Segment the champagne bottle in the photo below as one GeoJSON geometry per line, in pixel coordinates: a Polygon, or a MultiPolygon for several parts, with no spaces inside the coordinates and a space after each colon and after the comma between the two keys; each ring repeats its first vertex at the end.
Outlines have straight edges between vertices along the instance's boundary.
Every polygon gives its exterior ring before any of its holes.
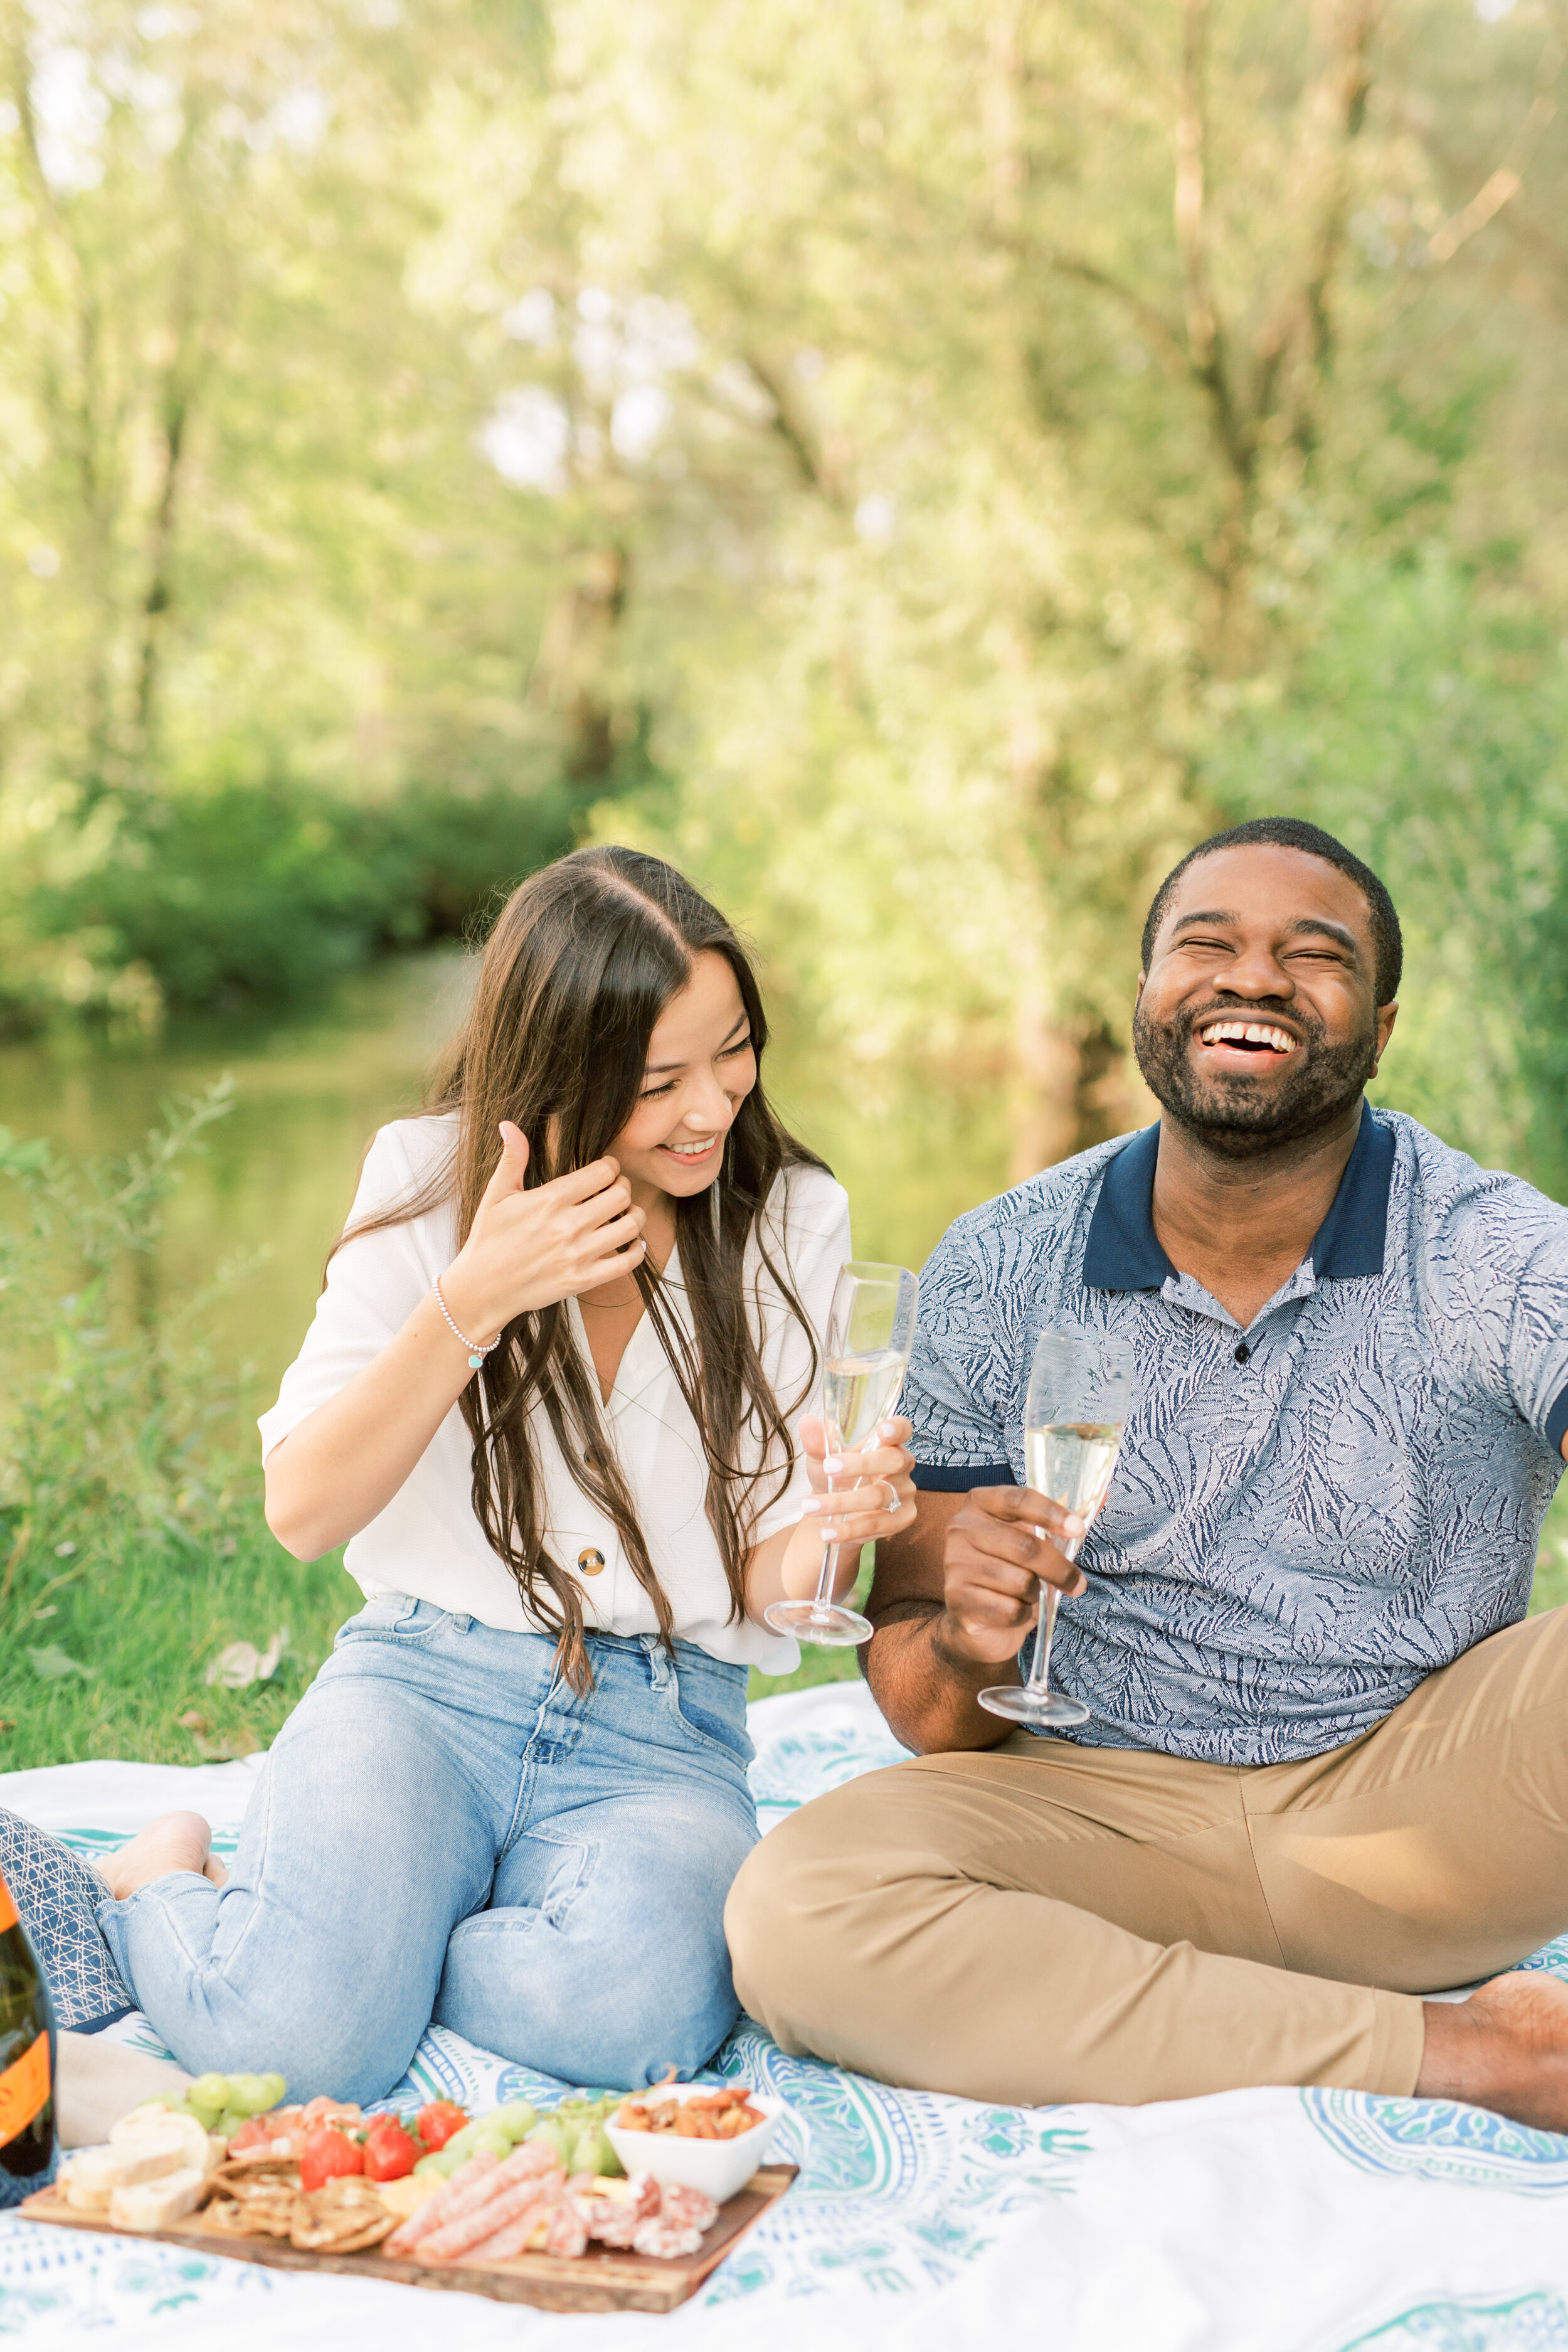
{"type": "Polygon", "coordinates": [[[55,2020],[45,1979],[4,1877],[0,1877],[0,2208],[13,2206],[53,2180],[57,2159],[55,2020]]]}

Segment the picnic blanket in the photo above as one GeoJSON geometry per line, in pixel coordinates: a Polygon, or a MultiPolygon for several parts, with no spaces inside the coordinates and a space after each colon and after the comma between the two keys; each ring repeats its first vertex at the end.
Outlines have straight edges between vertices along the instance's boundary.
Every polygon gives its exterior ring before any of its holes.
{"type": "MultiPolygon", "coordinates": [[[[1319,2091],[1251,2091],[1144,2108],[1011,2108],[894,2090],[825,2064],[790,2058],[744,2022],[716,2063],[782,2095],[792,2111],[778,2152],[802,2167],[800,2180],[688,2305],[670,2316],[554,2316],[462,2294],[274,2272],[170,2247],[0,2219],[0,2337],[36,2351],[89,2335],[113,2352],[373,2346],[381,2352],[425,2352],[435,2332],[446,2352],[704,2352],[743,2340],[750,2352],[797,2352],[804,2326],[813,2352],[992,2352],[1007,2342],[1086,2352],[1568,2352],[1568,2140],[1452,2104],[1319,2091]]],[[[219,1852],[231,1846],[259,1760],[195,1769],[97,1763],[0,1777],[0,1801],[92,1853],[115,1843],[162,1808],[188,1803],[214,1821],[219,1852]]],[[[765,1829],[803,1801],[901,1755],[863,1689],[843,1685],[766,1700],[752,1708],[756,1791],[765,1829]]],[[[435,2029],[424,2037],[400,2097],[437,2092],[482,2104],[521,2094],[548,2100],[559,2086],[435,2029]]],[[[1568,1937],[1529,1963],[1568,1977],[1568,1937]]],[[[159,2046],[142,2021],[115,2030],[148,2049],[159,2046]]]]}

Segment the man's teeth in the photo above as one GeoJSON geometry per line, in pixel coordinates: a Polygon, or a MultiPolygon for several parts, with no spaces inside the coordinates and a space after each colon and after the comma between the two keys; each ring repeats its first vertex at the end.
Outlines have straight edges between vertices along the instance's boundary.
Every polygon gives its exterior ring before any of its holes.
{"type": "Polygon", "coordinates": [[[699,1156],[711,1149],[716,1138],[711,1137],[701,1142],[694,1144],[671,1144],[664,1147],[682,1156],[699,1156]]]}
{"type": "Polygon", "coordinates": [[[1212,1023],[1200,1031],[1201,1041],[1206,1045],[1233,1042],[1267,1045],[1276,1052],[1285,1054],[1294,1049],[1296,1040],[1291,1034],[1274,1025],[1237,1021],[1212,1023]]]}

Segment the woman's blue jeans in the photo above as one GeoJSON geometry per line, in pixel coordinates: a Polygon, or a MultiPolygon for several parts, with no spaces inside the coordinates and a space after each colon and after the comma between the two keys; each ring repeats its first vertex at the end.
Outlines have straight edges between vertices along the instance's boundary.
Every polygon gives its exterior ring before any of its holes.
{"type": "Polygon", "coordinates": [[[747,1778],[746,1671],[679,1643],[673,1657],[652,1637],[589,1636],[595,1687],[580,1696],[558,1675],[550,1638],[494,1630],[423,1601],[391,1597],[371,1602],[339,1633],[334,1653],[279,1734],[247,1812],[225,1889],[193,1873],[170,1874],[99,1912],[105,1937],[137,2002],[185,2068],[283,2072],[292,2097],[379,2098],[399,2081],[432,2018],[483,2047],[573,2084],[638,2088],[674,2065],[687,2076],[712,2055],[738,2014],[721,1920],[727,1888],[758,1833],[747,1778]]]}

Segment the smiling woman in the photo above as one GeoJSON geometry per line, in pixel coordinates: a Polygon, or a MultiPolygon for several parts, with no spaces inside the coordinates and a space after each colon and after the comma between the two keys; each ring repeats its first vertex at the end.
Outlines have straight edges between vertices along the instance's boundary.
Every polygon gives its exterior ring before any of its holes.
{"type": "Polygon", "coordinates": [[[632,2086],[705,2062],[736,2015],[720,1915],[730,1878],[755,1834],[744,1717],[748,1666],[795,1663],[763,1621],[769,1602],[811,1590],[827,1535],[845,1554],[914,1517],[906,1423],[887,1423],[834,1469],[866,1483],[865,1510],[822,1495],[823,1428],[806,1413],[836,1273],[852,1251],[843,1191],[773,1117],[760,1079],[768,1025],[751,968],[725,919],[669,866],[625,849],[593,849],[557,862],[517,890],[490,935],[469,1015],[448,1054],[430,1111],[378,1135],[307,1340],[263,1426],[269,1523],[306,1558],[343,1539],[367,1602],[278,1738],[226,1884],[213,1885],[202,1822],[172,1816],[118,1857],[106,1932],[129,1984],[182,2063],[199,2072],[264,2047],[297,2087],[377,2096],[400,2074],[432,2015],[482,2045],[562,2077],[632,2086]],[[342,1889],[369,1876],[377,1900],[349,1905],[342,1889]]]}

